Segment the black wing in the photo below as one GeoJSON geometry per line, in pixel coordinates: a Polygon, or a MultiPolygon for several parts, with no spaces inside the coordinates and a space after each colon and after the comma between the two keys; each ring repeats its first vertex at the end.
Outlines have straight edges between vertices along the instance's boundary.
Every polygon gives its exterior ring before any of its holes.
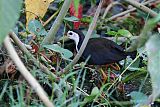
{"type": "Polygon", "coordinates": [[[124,51],[123,51],[124,49],[120,46],[112,41],[109,40],[104,38],[93,38],[89,40],[85,50],[82,55],[84,59],[88,58],[90,55],[90,59],[88,63],[90,64],[99,65],[109,64],[110,63],[117,62],[127,57],[126,56],[126,55],[124,51]]]}

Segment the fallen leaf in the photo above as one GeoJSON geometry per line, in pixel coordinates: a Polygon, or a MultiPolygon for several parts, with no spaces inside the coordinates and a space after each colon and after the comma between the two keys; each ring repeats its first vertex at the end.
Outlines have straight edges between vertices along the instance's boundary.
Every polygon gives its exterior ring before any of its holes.
{"type": "Polygon", "coordinates": [[[26,21],[27,19],[26,25],[28,25],[29,21],[36,18],[37,17],[43,18],[45,14],[46,13],[50,3],[55,0],[25,0],[26,15],[26,21]]]}
{"type": "Polygon", "coordinates": [[[6,62],[6,66],[5,69],[6,73],[11,74],[15,73],[16,71],[16,67],[13,62],[13,61],[8,59],[6,62]]]}

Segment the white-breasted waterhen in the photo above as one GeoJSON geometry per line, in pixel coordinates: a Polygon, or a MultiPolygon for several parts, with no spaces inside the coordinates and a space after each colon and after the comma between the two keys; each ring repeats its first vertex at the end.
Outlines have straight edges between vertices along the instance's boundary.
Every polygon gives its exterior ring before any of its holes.
{"type": "MultiPolygon", "coordinates": [[[[90,57],[87,64],[92,65],[104,65],[114,63],[120,61],[124,59],[129,55],[131,55],[131,53],[129,53],[125,52],[123,48],[114,42],[105,38],[90,38],[84,51],[82,55],[82,57],[85,61],[88,57],[90,57]]],[[[74,29],[70,30],[67,33],[68,38],[72,39],[72,41],[73,39],[76,45],[76,49],[78,52],[80,48],[85,37],[83,33],[80,30],[74,29]]]]}
{"type": "MultiPolygon", "coordinates": [[[[120,61],[124,59],[128,56],[130,55],[133,56],[136,54],[130,53],[125,52],[123,48],[114,42],[105,38],[90,38],[83,53],[81,57],[84,61],[89,57],[89,59],[87,63],[89,65],[106,65],[115,63],[120,61]]],[[[68,38],[69,38],[75,42],[76,46],[76,50],[79,51],[80,48],[85,37],[83,33],[80,30],[74,29],[70,30],[67,33],[68,38]]],[[[104,78],[103,82],[104,81],[105,82],[107,77],[103,71],[102,73],[102,74],[104,78]]],[[[120,69],[118,65],[118,69],[114,66],[110,66],[114,68],[116,70],[120,69]]]]}
{"type": "MultiPolygon", "coordinates": [[[[80,59],[85,61],[89,56],[89,59],[87,63],[89,65],[110,65],[113,69],[118,70],[120,69],[119,66],[113,66],[112,64],[120,61],[124,59],[128,56],[135,57],[135,53],[136,52],[132,53],[125,52],[123,48],[114,42],[105,38],[90,38],[83,53],[80,59]]],[[[78,52],[82,44],[85,37],[83,33],[80,30],[74,29],[70,30],[67,33],[68,38],[69,38],[75,42],[76,46],[76,51],[78,52]]],[[[107,76],[101,69],[103,77],[103,82],[105,82],[107,78],[107,76]]]]}

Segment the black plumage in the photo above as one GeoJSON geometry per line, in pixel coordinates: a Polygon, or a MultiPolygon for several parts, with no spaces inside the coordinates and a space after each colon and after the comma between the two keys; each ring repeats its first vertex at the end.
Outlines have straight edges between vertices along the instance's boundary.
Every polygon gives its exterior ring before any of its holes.
{"type": "MultiPolygon", "coordinates": [[[[82,57],[85,61],[88,57],[90,57],[88,61],[88,64],[95,65],[102,65],[114,63],[120,61],[124,59],[129,55],[130,55],[130,53],[126,53],[123,48],[114,42],[105,38],[90,38],[84,51],[82,55],[82,57]]],[[[73,30],[75,29],[68,31],[68,33],[67,34],[70,39],[74,40],[77,45],[76,44],[77,48],[77,52],[79,50],[81,46],[85,36],[84,35],[80,30],[73,30]],[[78,39],[79,37],[79,41],[78,39]]]]}

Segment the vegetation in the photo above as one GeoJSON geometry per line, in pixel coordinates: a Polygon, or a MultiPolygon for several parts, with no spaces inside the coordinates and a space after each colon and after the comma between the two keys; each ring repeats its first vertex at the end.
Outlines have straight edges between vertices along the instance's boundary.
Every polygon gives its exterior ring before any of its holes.
{"type": "Polygon", "coordinates": [[[101,107],[122,107],[127,106],[148,107],[152,106],[157,107],[160,105],[159,99],[160,91],[160,46],[160,39],[159,35],[160,31],[159,25],[160,17],[160,0],[89,0],[22,0],[1,0],[0,3],[0,33],[1,31],[0,40],[0,106],[5,107],[16,106],[23,107],[27,106],[40,107],[101,107]],[[87,44],[89,38],[96,38],[98,37],[103,37],[112,40],[123,47],[126,52],[136,53],[135,57],[128,57],[124,60],[107,65],[103,65],[99,67],[95,65],[91,66],[87,64],[88,58],[85,62],[81,61],[81,56],[87,44]],[[70,29],[81,29],[85,35],[85,38],[79,51],[77,53],[73,42],[72,44],[66,37],[66,32],[70,29]],[[115,69],[118,65],[119,69],[115,69]]]}

